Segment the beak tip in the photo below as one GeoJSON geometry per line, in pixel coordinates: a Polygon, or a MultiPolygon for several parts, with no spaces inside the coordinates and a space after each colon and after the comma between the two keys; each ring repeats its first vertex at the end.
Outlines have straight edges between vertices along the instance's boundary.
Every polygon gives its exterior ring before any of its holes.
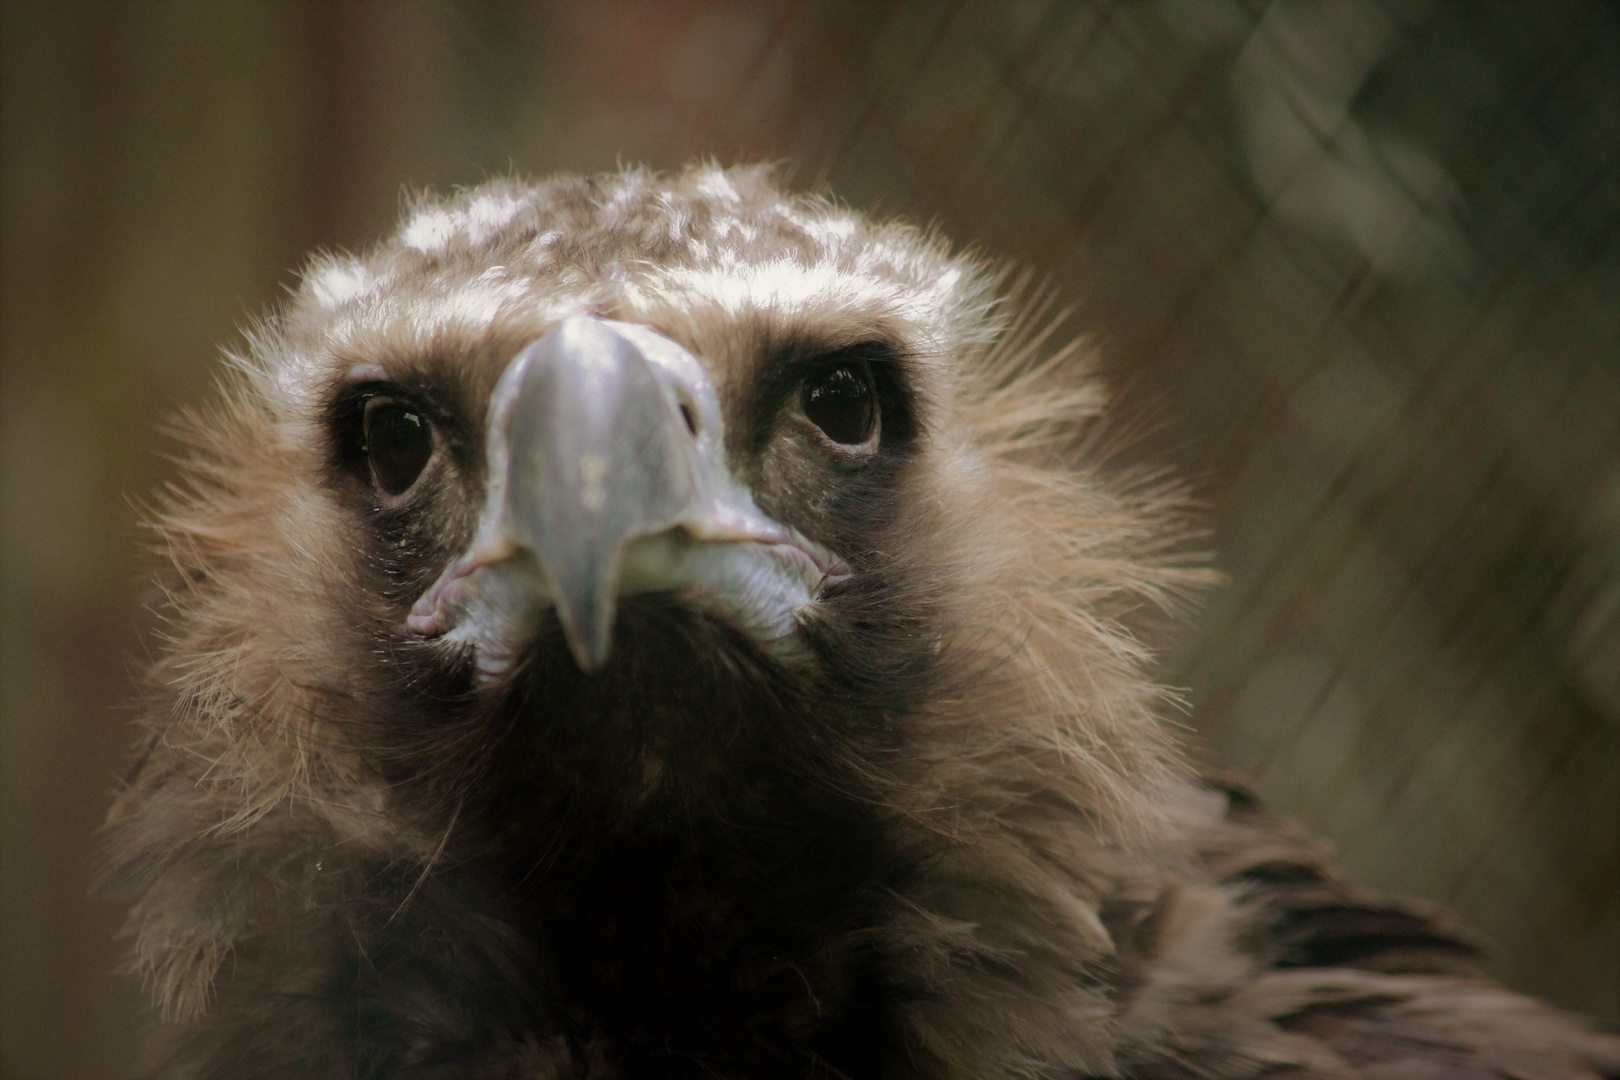
{"type": "Polygon", "coordinates": [[[606,601],[588,605],[559,603],[557,611],[570,653],[581,671],[587,675],[595,674],[605,665],[611,653],[615,606],[610,596],[606,601]]]}
{"type": "Polygon", "coordinates": [[[569,643],[572,656],[582,673],[589,676],[598,673],[605,664],[610,650],[610,643],[598,648],[593,644],[578,643],[571,639],[569,643]]]}

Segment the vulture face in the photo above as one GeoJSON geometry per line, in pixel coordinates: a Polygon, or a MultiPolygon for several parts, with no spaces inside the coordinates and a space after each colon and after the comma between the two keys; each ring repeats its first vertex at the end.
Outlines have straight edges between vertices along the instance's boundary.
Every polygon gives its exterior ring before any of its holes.
{"type": "Polygon", "coordinates": [[[143,753],[111,812],[105,891],[131,897],[135,964],[173,1025],[151,1075],[179,1077],[859,1078],[1256,1077],[1274,1070],[1345,1077],[1384,1051],[1354,1024],[1409,1006],[1429,1041],[1480,1052],[1508,1016],[1529,1042],[1490,1043],[1571,1080],[1613,1048],[1537,1004],[1470,982],[1487,1025],[1467,1021],[1455,984],[1410,973],[1471,971],[1472,945],[1426,913],[1339,886],[1312,841],[1265,815],[1238,789],[1193,782],[1156,715],[1163,703],[1130,625],[1203,577],[1179,563],[1176,500],[1095,467],[1097,397],[1076,347],[1048,348],[1049,323],[1010,304],[994,277],[929,234],[776,189],[765,169],[492,182],[412,209],[397,235],[363,255],[317,257],[291,301],[256,327],[214,406],[184,421],[193,455],[152,521],[170,562],[163,655],[151,666],[143,753]]]}
{"type": "Polygon", "coordinates": [[[322,575],[321,654],[345,657],[336,691],[351,704],[326,722],[333,737],[359,749],[420,827],[488,837],[516,859],[539,857],[512,834],[563,831],[546,855],[669,831],[701,845],[734,824],[864,847],[902,714],[942,691],[941,659],[954,608],[940,503],[956,494],[920,474],[931,451],[929,394],[985,302],[978,280],[908,230],[888,230],[886,252],[829,206],[750,206],[720,173],[707,176],[740,220],[710,220],[654,261],[647,232],[672,228],[656,203],[615,214],[559,197],[602,197],[590,188],[523,199],[492,190],[417,212],[385,259],[317,268],[305,289],[323,333],[275,376],[289,402],[285,439],[305,455],[303,489],[345,544],[322,575]],[[595,216],[595,247],[571,252],[543,219],[558,212],[595,216]],[[430,243],[411,246],[425,219],[441,222],[430,243]],[[480,248],[476,275],[456,256],[480,248]],[[473,240],[503,213],[502,232],[473,240]]]}
{"type": "MultiPolygon", "coordinates": [[[[495,389],[488,414],[484,511],[472,545],[416,604],[408,624],[422,634],[469,644],[490,676],[504,675],[533,640],[540,613],[552,609],[576,663],[588,674],[599,672],[608,658],[619,596],[680,592],[689,604],[732,623],[774,654],[789,655],[798,643],[797,624],[826,586],[848,576],[826,547],[763,514],[726,466],[723,418],[714,388],[700,362],[678,344],[636,325],[572,315],[512,360],[495,389]]],[[[821,362],[795,394],[801,424],[819,436],[824,456],[838,455],[858,469],[878,450],[882,418],[870,367],[856,352],[821,362]]],[[[365,425],[371,477],[384,492],[406,492],[432,458],[432,431],[413,414],[396,409],[365,425]]]]}
{"type": "Polygon", "coordinates": [[[568,315],[508,359],[489,390],[451,361],[415,377],[380,357],[351,366],[324,412],[335,465],[330,483],[379,578],[366,593],[391,598],[385,624],[365,627],[366,645],[383,642],[391,655],[379,694],[405,698],[366,710],[385,721],[367,740],[391,744],[410,775],[437,775],[451,759],[461,786],[493,762],[531,761],[520,783],[550,797],[589,801],[605,821],[646,825],[645,813],[688,815],[698,827],[715,808],[691,803],[747,788],[741,776],[803,751],[800,738],[813,735],[848,745],[879,733],[883,703],[897,687],[854,686],[867,663],[926,679],[932,649],[917,647],[924,597],[891,594],[881,606],[859,598],[883,578],[883,553],[903,532],[902,489],[915,411],[898,341],[802,342],[744,361],[734,435],[711,374],[692,351],[645,325],[581,313],[568,315]],[[837,631],[864,608],[900,618],[902,631],[840,642],[837,631]],[[440,715],[402,726],[393,717],[424,705],[440,715]],[[465,747],[445,757],[447,728],[465,747]],[[413,689],[423,684],[441,688],[425,703],[413,689]],[[899,521],[871,513],[887,506],[899,521]]]}

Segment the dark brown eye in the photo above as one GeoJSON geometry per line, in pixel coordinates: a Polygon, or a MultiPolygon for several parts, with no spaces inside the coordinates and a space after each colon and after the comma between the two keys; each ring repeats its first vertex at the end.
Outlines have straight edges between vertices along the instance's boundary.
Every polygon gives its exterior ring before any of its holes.
{"type": "Polygon", "coordinates": [[[433,454],[432,429],[426,418],[401,403],[385,398],[374,398],[366,404],[364,416],[364,447],[376,485],[389,495],[399,495],[408,490],[426,467],[433,454]]]}
{"type": "Polygon", "coordinates": [[[831,366],[806,379],[801,394],[801,406],[807,418],[834,442],[848,446],[860,446],[872,438],[878,418],[877,400],[869,367],[863,360],[831,366]]]}

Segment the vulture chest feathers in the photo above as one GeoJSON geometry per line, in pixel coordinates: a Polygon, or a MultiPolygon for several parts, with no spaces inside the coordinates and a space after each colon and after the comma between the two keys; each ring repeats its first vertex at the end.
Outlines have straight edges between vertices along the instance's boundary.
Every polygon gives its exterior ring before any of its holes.
{"type": "Polygon", "coordinates": [[[996,278],[928,233],[778,190],[765,170],[700,167],[670,178],[639,171],[528,184],[504,180],[412,207],[397,235],[363,256],[317,256],[290,302],[258,324],[211,407],[190,415],[187,474],[154,515],[173,568],[141,759],[111,812],[106,890],[132,898],[133,958],[165,1017],[153,1077],[940,1078],[1361,1076],[1567,1078],[1620,1075],[1616,1041],[1483,978],[1474,944],[1430,911],[1362,893],[1334,879],[1314,841],[1264,813],[1239,786],[1193,778],[1166,731],[1131,620],[1200,582],[1178,559],[1175,503],[1161,490],[1109,480],[1088,463],[1099,400],[1076,348],[1048,348],[1042,320],[1012,313],[996,278]]]}

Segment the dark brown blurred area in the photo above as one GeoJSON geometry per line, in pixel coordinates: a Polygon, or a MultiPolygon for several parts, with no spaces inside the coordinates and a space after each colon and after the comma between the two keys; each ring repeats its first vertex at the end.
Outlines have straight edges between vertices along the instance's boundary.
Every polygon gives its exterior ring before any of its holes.
{"type": "Polygon", "coordinates": [[[1102,349],[1125,408],[1149,428],[1132,453],[1174,463],[1207,502],[1226,585],[1166,660],[1166,677],[1187,687],[1207,760],[1247,771],[1270,800],[1336,840],[1348,872],[1369,885],[1435,899],[1498,943],[1503,977],[1564,1004],[1620,1019],[1620,78],[1620,6],[1603,0],[1423,2],[1254,0],[523,3],[123,3],[4,3],[0,585],[0,934],[0,1071],[12,1079],[117,1077],[130,1066],[143,995],[117,974],[119,909],[87,898],[96,828],[126,758],[134,672],[154,642],[139,610],[151,576],[133,502],[170,475],[160,422],[183,402],[199,400],[246,318],[276,299],[309,248],[362,245],[389,229],[405,188],[448,189],[496,174],[768,159],[859,207],[937,223],[951,236],[1049,275],[1102,349]]]}

